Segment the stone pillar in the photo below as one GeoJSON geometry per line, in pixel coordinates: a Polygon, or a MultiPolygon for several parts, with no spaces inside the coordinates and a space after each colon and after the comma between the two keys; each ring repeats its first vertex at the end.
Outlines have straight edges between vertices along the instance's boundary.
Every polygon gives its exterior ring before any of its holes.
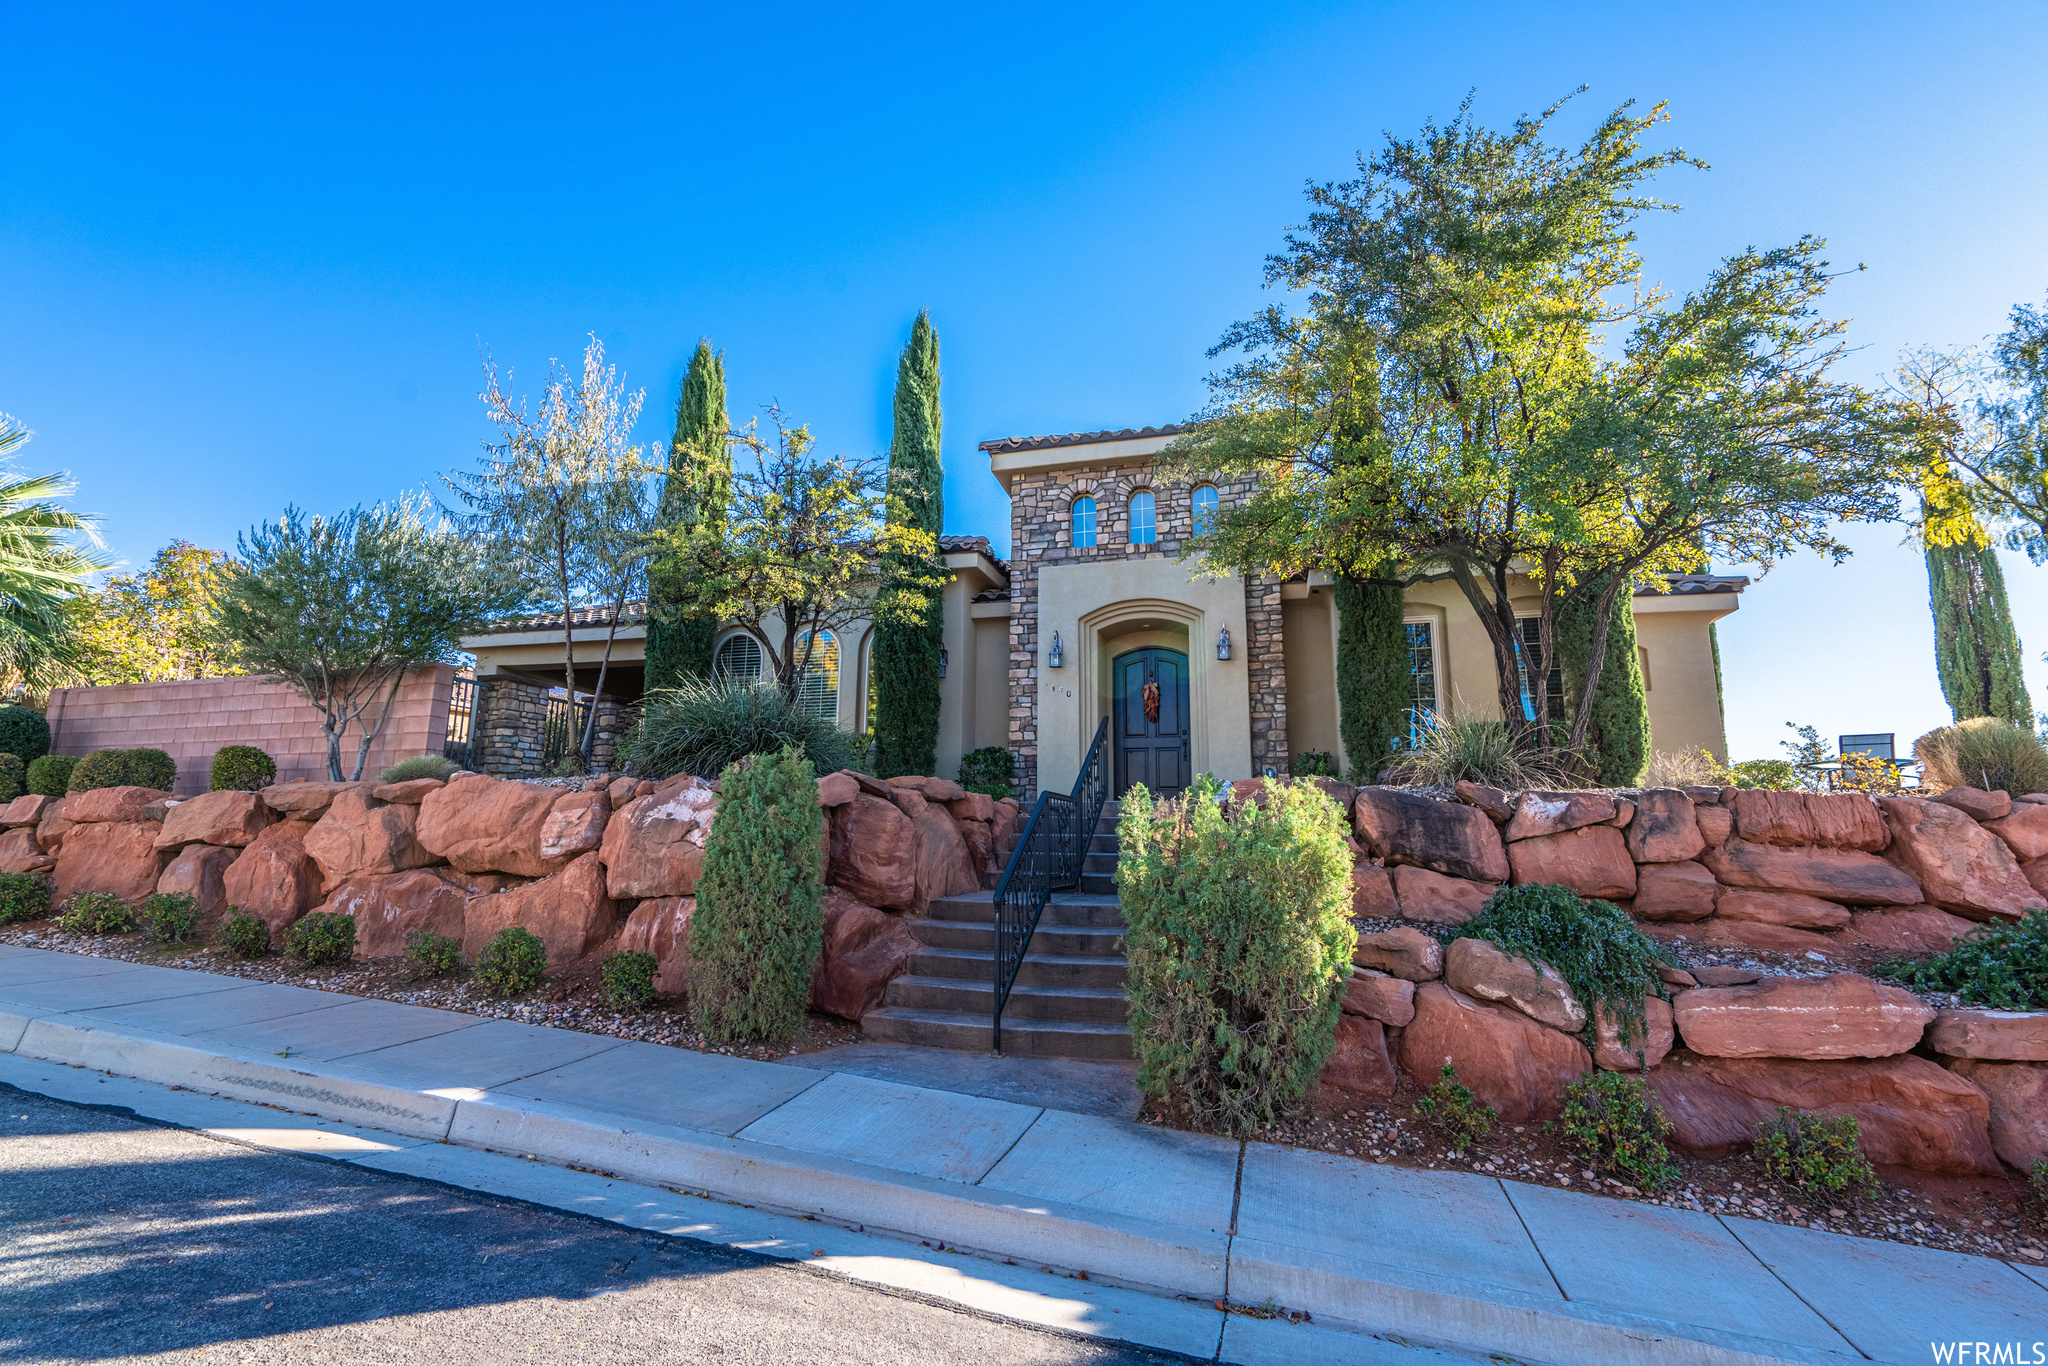
{"type": "Polygon", "coordinates": [[[1039,788],[1037,730],[1037,693],[1040,647],[1037,568],[1039,558],[1055,539],[1057,515],[1052,494],[1043,476],[1021,476],[1011,479],[1012,547],[1010,575],[1008,746],[1015,757],[1014,791],[1028,806],[1039,788]]]}
{"type": "Polygon", "coordinates": [[[549,689],[513,676],[497,675],[478,679],[477,716],[472,723],[478,771],[492,776],[507,777],[531,776],[540,770],[542,731],[549,689]]]}
{"type": "Polygon", "coordinates": [[[1271,766],[1281,778],[1291,777],[1291,756],[1288,739],[1282,591],[1282,579],[1269,575],[1246,576],[1246,605],[1247,639],[1245,646],[1250,697],[1251,750],[1255,777],[1271,766]]]}
{"type": "Polygon", "coordinates": [[[613,771],[617,748],[628,727],[628,715],[624,705],[609,697],[600,697],[596,703],[597,711],[590,770],[593,774],[613,771]]]}

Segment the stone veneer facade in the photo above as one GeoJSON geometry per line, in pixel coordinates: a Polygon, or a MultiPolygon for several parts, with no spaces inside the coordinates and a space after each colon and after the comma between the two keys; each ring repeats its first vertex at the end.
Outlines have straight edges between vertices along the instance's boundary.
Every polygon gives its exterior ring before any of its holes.
{"type": "MultiPolygon", "coordinates": [[[[1192,491],[1201,483],[1212,483],[1225,506],[1248,490],[1248,483],[1164,478],[1153,461],[1013,474],[1005,481],[1011,504],[1009,745],[1017,759],[1017,790],[1030,795],[1044,784],[1061,791],[1072,783],[1074,774],[1038,773],[1038,673],[1043,647],[1038,618],[1039,572],[1052,565],[1176,557],[1193,532],[1192,491]],[[1155,542],[1140,546],[1130,544],[1130,500],[1145,490],[1155,499],[1155,542]],[[1096,499],[1096,543],[1092,548],[1071,546],[1071,506],[1082,495],[1096,499]]],[[[1252,700],[1249,718],[1254,764],[1287,777],[1290,772],[1280,578],[1264,576],[1245,579],[1248,639],[1233,643],[1247,663],[1252,700]]]]}

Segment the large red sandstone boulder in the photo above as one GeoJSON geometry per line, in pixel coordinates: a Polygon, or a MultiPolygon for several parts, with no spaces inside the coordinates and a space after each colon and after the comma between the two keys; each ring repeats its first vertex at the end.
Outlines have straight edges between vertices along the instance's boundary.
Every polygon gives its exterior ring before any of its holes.
{"type": "Polygon", "coordinates": [[[45,813],[58,799],[46,795],[30,794],[14,799],[0,808],[0,828],[11,829],[22,827],[32,827],[38,824],[45,813]]]}
{"type": "Polygon", "coordinates": [[[1433,937],[1411,928],[1404,926],[1358,936],[1352,962],[1360,966],[1385,972],[1392,976],[1413,982],[1432,980],[1442,975],[1444,958],[1442,946],[1433,937]]]}
{"type": "Polygon", "coordinates": [[[284,820],[265,829],[229,867],[222,878],[227,902],[266,921],[274,934],[296,921],[321,900],[322,877],[318,864],[305,852],[305,839],[315,826],[310,821],[284,820]]]}
{"type": "Polygon", "coordinates": [[[1889,838],[1884,820],[1868,796],[1856,793],[1813,793],[1744,789],[1735,792],[1732,804],[1737,835],[1749,843],[1791,847],[1813,846],[1874,852],[1885,848],[1889,838]]]}
{"type": "Polygon", "coordinates": [[[66,815],[69,802],[69,797],[58,800],[46,809],[42,818],[35,828],[37,842],[46,854],[53,855],[60,851],[63,840],[73,824],[66,815]]]}
{"type": "Polygon", "coordinates": [[[1577,1038],[1541,1025],[1517,1011],[1476,1001],[1440,983],[1430,982],[1416,988],[1414,1020],[1402,1031],[1398,1052],[1402,1070],[1418,1085],[1429,1086],[1447,1061],[1482,1103],[1496,1107],[1501,1122],[1515,1125],[1558,1116],[1565,1086],[1591,1068],[1591,1056],[1577,1038]]]}
{"type": "Polygon", "coordinates": [[[1497,884],[1447,876],[1419,867],[1400,865],[1391,869],[1391,885],[1399,914],[1410,919],[1454,925],[1462,924],[1474,917],[1497,889],[1497,884]]]}
{"type": "Polygon", "coordinates": [[[811,1003],[816,1009],[856,1022],[881,1003],[889,982],[906,970],[919,945],[899,917],[866,905],[835,888],[828,888],[824,900],[825,927],[819,962],[814,976],[811,1003]]]}
{"type": "Polygon", "coordinates": [[[66,800],[65,818],[75,824],[119,822],[138,822],[148,819],[147,811],[153,804],[169,800],[171,793],[138,786],[115,786],[71,794],[66,800]]]}
{"type": "Polygon", "coordinates": [[[225,887],[225,873],[242,851],[236,848],[192,844],[184,847],[167,865],[160,876],[155,890],[163,894],[191,896],[203,920],[215,916],[227,902],[225,887]]]}
{"type": "Polygon", "coordinates": [[[1365,1016],[1395,1027],[1404,1027],[1414,1018],[1414,983],[1394,976],[1368,970],[1354,970],[1348,981],[1342,1007],[1344,1013],[1365,1016]]]}
{"type": "Polygon", "coordinates": [[[1563,885],[1585,897],[1612,900],[1634,897],[1637,883],[1636,867],[1628,854],[1621,830],[1602,825],[1585,827],[1558,834],[1517,841],[1507,848],[1515,882],[1563,885]]]}
{"type": "Polygon", "coordinates": [[[2006,843],[1957,808],[1919,798],[1889,797],[1879,799],[1893,830],[1893,858],[1920,884],[1927,902],[1978,920],[1995,915],[2016,918],[2027,910],[2048,905],[2026,880],[2006,843]]]}
{"type": "Polygon", "coordinates": [[[697,904],[694,896],[643,900],[632,912],[620,933],[618,947],[621,952],[637,951],[651,954],[657,962],[655,989],[659,996],[680,997],[687,993],[689,968],[689,924],[697,904]]]}
{"type": "Polygon", "coordinates": [[[1312,775],[1297,780],[1317,787],[1339,807],[1348,823],[1351,817],[1358,790],[1356,786],[1328,776],[1312,775]]]}
{"type": "Polygon", "coordinates": [[[956,820],[967,821],[993,822],[996,815],[995,800],[984,793],[968,793],[961,798],[944,803],[948,811],[956,820]]]}
{"type": "Polygon", "coordinates": [[[319,910],[350,915],[356,923],[356,958],[388,957],[404,953],[408,936],[424,930],[460,941],[464,935],[469,893],[428,868],[351,877],[337,886],[319,910]]]}
{"type": "Polygon", "coordinates": [[[1997,1061],[2048,1062],[2048,1011],[2010,1012],[1981,1009],[1949,1009],[1939,1011],[1936,1020],[1927,1032],[1926,1041],[1931,1050],[1945,1056],[1997,1061]]]}
{"type": "Polygon", "coordinates": [[[600,848],[612,810],[608,793],[602,789],[592,792],[569,793],[557,798],[542,826],[540,854],[544,860],[565,859],[600,848]]]}
{"type": "Polygon", "coordinates": [[[1711,872],[1697,862],[1643,864],[1638,866],[1636,894],[1629,909],[1636,918],[1664,921],[1694,922],[1714,913],[1719,885],[1711,872]]]}
{"type": "Polygon", "coordinates": [[[158,849],[175,850],[193,843],[239,848],[245,847],[278,818],[254,791],[213,790],[169,807],[156,842],[158,849]]]}
{"type": "Polygon", "coordinates": [[[12,874],[49,871],[55,868],[55,858],[41,850],[34,829],[20,828],[6,831],[0,838],[0,873],[12,874]]]}
{"type": "Polygon", "coordinates": [[[2048,898],[2048,858],[2037,858],[2029,860],[2022,864],[2022,873],[2031,887],[2045,898],[2048,898]]]}
{"type": "Polygon", "coordinates": [[[1687,946],[1729,947],[1789,954],[1817,954],[1825,958],[1840,956],[1845,952],[1843,944],[1823,933],[1752,922],[1722,921],[1716,916],[1703,921],[1689,924],[1638,923],[1637,929],[1650,938],[1682,950],[1687,946]]]}
{"type": "Polygon", "coordinates": [[[1460,779],[1454,785],[1454,790],[1460,800],[1485,812],[1496,824],[1505,825],[1513,818],[1517,799],[1501,789],[1460,779]]]}
{"type": "Polygon", "coordinates": [[[1586,1024],[1586,1011],[1562,975],[1547,963],[1511,956],[1486,940],[1461,937],[1450,944],[1445,956],[1444,981],[1450,987],[1476,999],[1510,1006],[1542,1024],[1576,1034],[1586,1024]]]}
{"type": "Polygon", "coordinates": [[[1336,1030],[1335,1047],[1321,1070],[1318,1080],[1320,1086],[1331,1088],[1342,1094],[1332,1099],[1391,1097],[1398,1090],[1399,1079],[1388,1053],[1384,1027],[1380,1021],[1360,1015],[1347,1013],[1340,1016],[1336,1030]]]}
{"type": "Polygon", "coordinates": [[[1644,1033],[1630,1046],[1624,1047],[1621,1042],[1619,1022],[1604,1007],[1594,1012],[1594,1060],[1597,1067],[1612,1071],[1631,1071],[1658,1066],[1672,1050],[1675,1040],[1673,1011],[1669,1003],[1660,997],[1646,996],[1644,1000],[1644,1033]]]}
{"type": "Polygon", "coordinates": [[[1958,937],[1975,929],[1976,923],[1928,906],[1894,910],[1854,910],[1845,938],[1901,953],[1931,955],[1949,952],[1958,937]]]}
{"type": "Polygon", "coordinates": [[[861,790],[860,785],[850,772],[842,770],[818,777],[818,806],[828,809],[850,802],[861,790]]]}
{"type": "Polygon", "coordinates": [[[1630,856],[1638,863],[1673,864],[1695,859],[1705,848],[1692,798],[1675,788],[1647,789],[1636,798],[1637,813],[1626,829],[1625,840],[1630,856]]]}
{"type": "Polygon", "coordinates": [[[501,872],[528,877],[543,877],[562,869],[564,861],[541,856],[541,833],[556,800],[562,794],[555,788],[479,776],[463,778],[427,795],[418,806],[418,839],[425,850],[467,873],[501,872]]]}
{"type": "Polygon", "coordinates": [[[1504,833],[1506,839],[1511,842],[1542,836],[1554,835],[1586,826],[1606,823],[1616,817],[1616,802],[1610,794],[1591,792],[1548,792],[1532,791],[1520,794],[1504,833]]]}
{"type": "Polygon", "coordinates": [[[324,891],[330,893],[349,878],[428,866],[438,859],[424,848],[416,837],[419,808],[399,805],[374,805],[366,790],[358,789],[340,793],[304,840],[304,849],[321,867],[324,891]]]}
{"type": "Polygon", "coordinates": [[[1725,886],[1767,891],[1799,892],[1854,905],[1914,906],[1926,900],[1913,877],[1874,854],[1855,849],[1784,848],[1732,839],[1717,848],[1709,847],[1701,860],[1725,886]]]}
{"type": "Polygon", "coordinates": [[[1748,986],[1697,989],[1680,992],[1673,1002],[1677,1028],[1688,1050],[1715,1057],[1830,1059],[1887,1057],[1913,1048],[1937,1013],[1908,991],[1845,972],[1820,978],[1773,977],[1748,986]]]}
{"type": "Polygon", "coordinates": [[[2017,858],[2025,861],[2048,856],[2048,805],[2026,802],[2018,805],[2002,818],[1988,821],[1984,827],[1999,837],[2017,858]]]}
{"type": "Polygon", "coordinates": [[[1850,924],[1851,914],[1847,907],[1800,893],[1729,889],[1719,897],[1718,914],[1723,920],[1746,921],[1808,929],[1840,929],[1850,924]]]}
{"type": "Polygon", "coordinates": [[[154,843],[158,828],[154,823],[99,821],[78,825],[69,832],[56,861],[54,902],[60,903],[78,892],[108,892],[131,904],[140,902],[154,892],[168,856],[156,850],[154,843]]]}
{"type": "Polygon", "coordinates": [[[1864,1153],[1872,1162],[1947,1174],[1995,1174],[2000,1170],[1988,1130],[1991,1106],[1977,1086],[1922,1057],[1904,1055],[1874,1060],[1826,1061],[1715,1058],[1676,1054],[1645,1077],[1661,1108],[1673,1124],[1672,1142],[1699,1156],[1720,1157],[1749,1148],[1760,1124],[1775,1117],[1778,1107],[1855,1116],[1864,1153]]]}
{"type": "Polygon", "coordinates": [[[1705,849],[1719,848],[1732,838],[1734,826],[1733,811],[1718,805],[1705,805],[1695,802],[1695,818],[1705,849]]]}
{"type": "Polygon", "coordinates": [[[926,913],[932,901],[941,897],[977,890],[980,885],[980,876],[959,826],[940,805],[929,803],[914,819],[917,834],[918,852],[915,867],[912,912],[920,916],[926,913]]]}
{"type": "Polygon", "coordinates": [[[1375,864],[1359,862],[1352,868],[1352,914],[1355,919],[1378,919],[1398,916],[1400,911],[1390,870],[1375,864]]]}
{"type": "Polygon", "coordinates": [[[1958,1058],[1947,1064],[1955,1073],[1976,1086],[1985,1096],[1990,1107],[1989,1134],[1996,1156],[2024,1173],[2031,1173],[2036,1162],[2048,1161],[2048,1067],[2024,1062],[1999,1062],[1958,1058]]]}
{"type": "Polygon", "coordinates": [[[303,781],[274,785],[261,789],[258,795],[274,811],[288,819],[316,821],[324,814],[336,796],[342,791],[368,788],[374,785],[355,782],[335,781],[303,781]]]}
{"type": "Polygon", "coordinates": [[[429,778],[420,778],[389,783],[378,784],[371,789],[371,795],[377,800],[395,804],[419,805],[428,794],[447,786],[444,780],[429,778]]]}
{"type": "Polygon", "coordinates": [[[691,779],[685,784],[664,786],[648,797],[637,798],[615,813],[604,828],[602,850],[611,897],[618,899],[675,897],[694,894],[701,872],[710,829],[715,816],[717,794],[700,780],[691,779]]]}
{"type": "Polygon", "coordinates": [[[2003,790],[1990,792],[1965,786],[1951,789],[1935,795],[1929,799],[1956,807],[1980,822],[1991,822],[2011,813],[2013,803],[2009,794],[2003,790]]]}
{"type": "Polygon", "coordinates": [[[516,889],[469,899],[464,921],[463,954],[473,962],[492,937],[504,928],[517,925],[537,935],[546,947],[549,968],[559,968],[585,956],[605,942],[619,928],[614,902],[606,895],[606,871],[599,854],[589,852],[571,861],[563,871],[516,889]]]}
{"type": "Polygon", "coordinates": [[[860,903],[906,911],[914,904],[919,846],[918,828],[893,802],[864,793],[830,811],[828,883],[841,888],[860,903]]]}
{"type": "Polygon", "coordinates": [[[1354,805],[1354,825],[1358,838],[1372,856],[1394,864],[1404,864],[1475,881],[1505,882],[1511,873],[1499,830],[1481,810],[1463,804],[1420,797],[1394,788],[1360,787],[1354,805]]]}
{"type": "Polygon", "coordinates": [[[954,823],[969,853],[978,882],[985,878],[994,862],[994,838],[989,822],[961,819],[955,816],[954,823]]]}

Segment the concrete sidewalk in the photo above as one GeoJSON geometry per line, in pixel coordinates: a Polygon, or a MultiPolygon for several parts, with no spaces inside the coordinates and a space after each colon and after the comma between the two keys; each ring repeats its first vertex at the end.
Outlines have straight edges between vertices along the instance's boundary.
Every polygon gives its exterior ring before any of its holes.
{"type": "Polygon", "coordinates": [[[1309,1311],[1320,1327],[1355,1330],[1359,1337],[1265,1323],[1236,1360],[1388,1360],[1389,1339],[1539,1362],[1929,1361],[1934,1343],[2021,1343],[2020,1361],[2048,1338],[2048,1272],[2000,1261],[1571,1193],[1467,1173],[1419,1172],[1271,1145],[1243,1144],[1034,1106],[365,999],[110,960],[0,946],[0,1051],[285,1109],[403,1137],[401,1168],[434,1175],[499,1153],[614,1175],[615,1179],[826,1221],[866,1238],[879,1233],[952,1244],[992,1260],[1087,1274],[1092,1282],[1205,1301],[1309,1311]]]}

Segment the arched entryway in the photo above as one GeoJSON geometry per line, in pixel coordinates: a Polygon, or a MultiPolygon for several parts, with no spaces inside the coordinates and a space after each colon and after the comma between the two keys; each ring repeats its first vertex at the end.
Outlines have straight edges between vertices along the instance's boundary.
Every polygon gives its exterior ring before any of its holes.
{"type": "Polygon", "coordinates": [[[1156,796],[1179,796],[1190,780],[1190,721],[1188,656],[1179,651],[1151,646],[1118,655],[1111,663],[1113,686],[1110,738],[1113,748],[1115,793],[1119,796],[1140,782],[1156,796]]]}

